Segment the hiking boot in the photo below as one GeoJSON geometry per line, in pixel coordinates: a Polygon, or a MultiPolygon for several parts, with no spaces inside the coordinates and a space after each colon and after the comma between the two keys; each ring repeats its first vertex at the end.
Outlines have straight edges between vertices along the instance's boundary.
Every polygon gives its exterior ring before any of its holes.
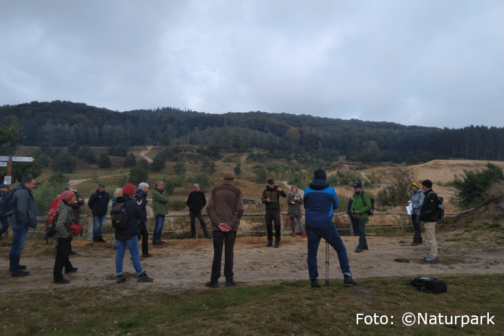
{"type": "Polygon", "coordinates": [[[147,254],[143,254],[142,257],[151,257],[154,255],[150,253],[145,253],[147,254]]]}
{"type": "Polygon", "coordinates": [[[355,251],[357,253],[361,253],[362,252],[362,248],[361,247],[357,247],[355,251]]]}
{"type": "Polygon", "coordinates": [[[352,276],[350,276],[344,275],[344,286],[348,287],[355,286],[358,284],[353,280],[352,276]]]}
{"type": "Polygon", "coordinates": [[[310,279],[311,281],[311,288],[315,289],[319,289],[321,288],[320,284],[319,284],[317,279],[310,279]]]}
{"type": "Polygon", "coordinates": [[[226,287],[231,287],[236,285],[237,284],[236,281],[232,280],[228,281],[226,281],[226,287]]]}
{"type": "Polygon", "coordinates": [[[162,244],[166,244],[166,242],[159,239],[158,241],[162,244]]]}
{"type": "Polygon", "coordinates": [[[148,277],[145,271],[143,272],[139,275],[138,276],[138,280],[136,281],[141,282],[152,282],[155,280],[152,278],[148,277]]]}
{"type": "Polygon", "coordinates": [[[74,267],[73,268],[69,270],[65,270],[66,275],[67,274],[72,273],[74,273],[78,271],[78,268],[74,267]]]}
{"type": "Polygon", "coordinates": [[[29,276],[30,274],[30,272],[24,271],[21,270],[21,271],[14,273],[11,274],[11,277],[18,277],[29,276]]]}
{"type": "Polygon", "coordinates": [[[106,242],[101,236],[97,238],[96,242],[102,243],[106,243],[106,242]]]}
{"type": "Polygon", "coordinates": [[[278,239],[279,240],[275,240],[275,243],[274,248],[279,248],[280,240],[278,239]]]}
{"type": "Polygon", "coordinates": [[[125,279],[124,274],[120,274],[122,275],[117,275],[116,282],[118,284],[124,282],[126,282],[126,277],[125,279]]]}
{"type": "Polygon", "coordinates": [[[267,247],[271,247],[273,244],[272,243],[272,239],[268,239],[267,247]]]}
{"type": "Polygon", "coordinates": [[[208,281],[205,285],[208,287],[213,288],[217,288],[219,287],[218,282],[214,282],[210,281],[209,283],[208,281]]]}
{"type": "Polygon", "coordinates": [[[369,250],[368,247],[368,246],[364,247],[363,246],[362,250],[369,250]]]}
{"type": "Polygon", "coordinates": [[[26,269],[26,265],[20,265],[20,269],[22,270],[26,269]]]}
{"type": "Polygon", "coordinates": [[[296,233],[294,232],[292,232],[292,237],[296,237],[296,233]]]}
{"type": "Polygon", "coordinates": [[[438,260],[438,257],[435,257],[435,258],[431,256],[429,256],[425,258],[424,261],[429,262],[433,262],[438,260]]]}
{"type": "Polygon", "coordinates": [[[211,236],[210,235],[206,235],[205,238],[210,239],[211,239],[211,236]]]}
{"type": "Polygon", "coordinates": [[[74,255],[78,253],[75,251],[71,251],[70,250],[69,255],[74,255]]]}
{"type": "Polygon", "coordinates": [[[153,242],[153,245],[162,245],[162,243],[158,240],[157,240],[153,242]]]}
{"type": "Polygon", "coordinates": [[[94,235],[93,239],[93,243],[97,242],[98,237],[95,237],[94,235]]]}
{"type": "Polygon", "coordinates": [[[54,281],[55,284],[69,284],[70,282],[70,280],[63,278],[57,281],[54,281]]]}
{"type": "Polygon", "coordinates": [[[303,238],[307,238],[307,236],[306,232],[301,235],[303,238]]]}

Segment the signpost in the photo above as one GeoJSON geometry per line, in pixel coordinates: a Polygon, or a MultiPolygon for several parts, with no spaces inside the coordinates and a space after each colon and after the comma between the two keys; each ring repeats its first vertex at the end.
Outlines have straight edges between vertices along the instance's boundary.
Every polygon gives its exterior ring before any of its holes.
{"type": "Polygon", "coordinates": [[[9,185],[11,185],[11,176],[4,176],[4,184],[9,185]]]}
{"type": "Polygon", "coordinates": [[[8,185],[11,185],[12,181],[12,162],[28,162],[30,163],[34,161],[33,157],[13,156],[12,158],[9,154],[9,156],[0,156],[0,167],[7,167],[7,174],[4,178],[4,183],[8,185]]]}
{"type": "Polygon", "coordinates": [[[8,166],[7,162],[0,162],[0,167],[7,167],[8,166]]]}

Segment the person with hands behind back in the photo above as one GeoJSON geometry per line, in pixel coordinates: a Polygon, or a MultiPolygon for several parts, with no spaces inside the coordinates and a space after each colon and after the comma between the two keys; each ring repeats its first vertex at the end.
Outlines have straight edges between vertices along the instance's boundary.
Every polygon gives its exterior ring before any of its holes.
{"type": "Polygon", "coordinates": [[[273,179],[268,179],[266,189],[263,191],[261,199],[262,203],[265,204],[266,210],[266,214],[265,218],[267,230],[267,240],[268,238],[267,248],[272,246],[273,231],[272,230],[272,222],[274,222],[275,228],[275,248],[279,247],[281,231],[280,214],[280,205],[279,200],[280,196],[287,197],[286,193],[279,187],[275,183],[273,179]]]}
{"type": "Polygon", "coordinates": [[[205,284],[211,288],[216,288],[219,286],[218,281],[221,275],[221,267],[223,246],[225,243],[225,256],[224,275],[226,279],[226,287],[235,286],[233,269],[234,245],[239,224],[244,211],[243,200],[243,196],[241,190],[233,185],[235,177],[234,173],[228,171],[224,173],[223,180],[220,185],[212,189],[209,200],[207,204],[207,212],[211,222],[211,227],[213,231],[213,237],[214,255],[211,274],[211,280],[205,284]]]}

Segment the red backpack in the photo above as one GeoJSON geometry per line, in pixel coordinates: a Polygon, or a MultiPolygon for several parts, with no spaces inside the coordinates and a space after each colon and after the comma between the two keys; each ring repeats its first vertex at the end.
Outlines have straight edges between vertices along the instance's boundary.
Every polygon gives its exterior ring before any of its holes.
{"type": "MultiPolygon", "coordinates": [[[[56,200],[52,202],[50,207],[46,214],[46,237],[53,237],[57,232],[55,225],[56,225],[56,221],[58,216],[58,209],[61,202],[62,198],[58,196],[56,200]]],[[[73,236],[77,236],[81,233],[83,229],[81,225],[77,224],[67,224],[66,227],[69,234],[73,236]]]]}

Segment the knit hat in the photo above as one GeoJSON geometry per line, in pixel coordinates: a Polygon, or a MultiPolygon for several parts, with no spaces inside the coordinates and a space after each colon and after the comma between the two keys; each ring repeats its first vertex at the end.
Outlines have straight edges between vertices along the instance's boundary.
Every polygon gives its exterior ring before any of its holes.
{"type": "Polygon", "coordinates": [[[60,194],[60,196],[63,200],[67,202],[71,200],[75,195],[75,193],[73,191],[67,190],[60,194]]]}
{"type": "Polygon", "coordinates": [[[360,182],[355,183],[352,187],[352,188],[356,189],[354,188],[362,188],[362,183],[360,182]]]}
{"type": "Polygon", "coordinates": [[[319,168],[314,171],[314,179],[320,179],[325,181],[327,179],[327,175],[324,169],[323,168],[319,168]]]}
{"type": "Polygon", "coordinates": [[[267,182],[267,184],[274,184],[274,180],[272,179],[268,179],[267,182]]]}
{"type": "Polygon", "coordinates": [[[414,183],[410,184],[418,189],[420,189],[420,184],[417,182],[412,182],[414,183]]]}
{"type": "Polygon", "coordinates": [[[432,188],[432,183],[431,181],[427,179],[428,180],[424,180],[422,183],[422,185],[427,187],[428,188],[432,188]]]}
{"type": "Polygon", "coordinates": [[[135,189],[134,187],[130,182],[123,187],[123,195],[130,195],[135,194],[135,189]]]}

